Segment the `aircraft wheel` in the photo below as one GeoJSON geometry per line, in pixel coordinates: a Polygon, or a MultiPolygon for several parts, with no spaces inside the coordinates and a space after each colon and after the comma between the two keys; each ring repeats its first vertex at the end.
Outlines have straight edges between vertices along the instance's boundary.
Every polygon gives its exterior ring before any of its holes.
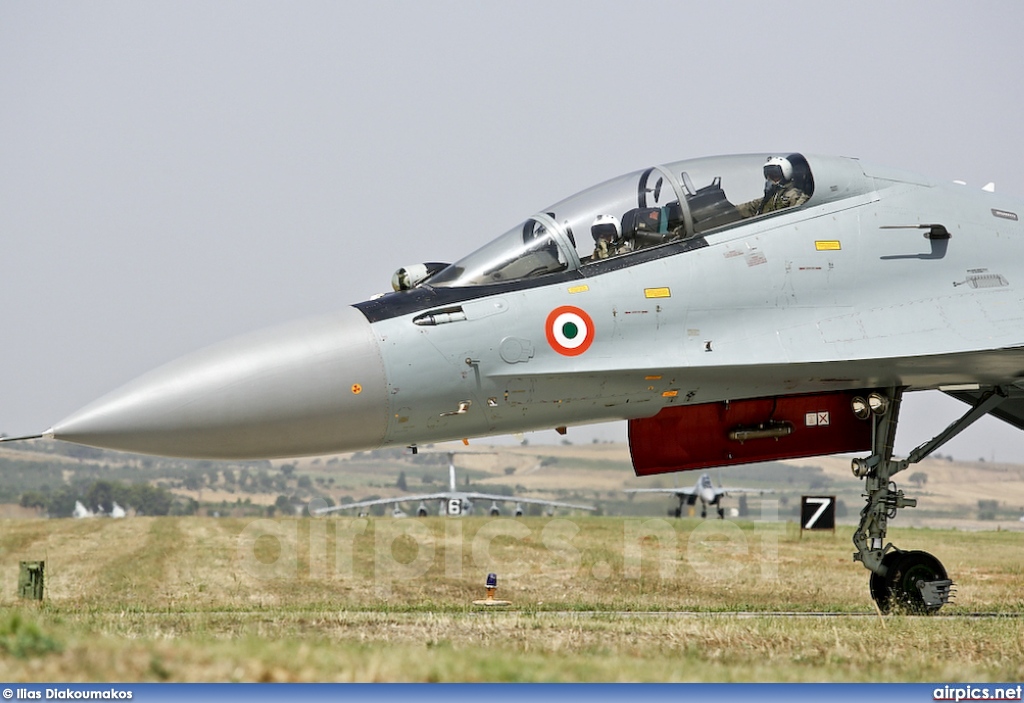
{"type": "Polygon", "coordinates": [[[679,507],[674,510],[674,515],[676,518],[680,518],[682,514],[682,509],[683,508],[679,507]]]}
{"type": "Polygon", "coordinates": [[[933,614],[940,609],[941,605],[927,605],[916,583],[920,581],[935,581],[948,579],[947,573],[939,560],[929,553],[922,551],[903,551],[895,550],[885,555],[881,564],[888,569],[884,577],[872,572],[869,583],[870,592],[882,613],[888,613],[895,609],[910,614],[933,614]]]}
{"type": "MultiPolygon", "coordinates": [[[[883,613],[889,613],[891,606],[891,593],[885,579],[887,578],[871,571],[869,581],[869,589],[871,597],[876,603],[879,609],[883,613]]],[[[894,561],[891,557],[899,553],[894,551],[886,554],[882,560],[882,565],[890,570],[894,561]]]]}

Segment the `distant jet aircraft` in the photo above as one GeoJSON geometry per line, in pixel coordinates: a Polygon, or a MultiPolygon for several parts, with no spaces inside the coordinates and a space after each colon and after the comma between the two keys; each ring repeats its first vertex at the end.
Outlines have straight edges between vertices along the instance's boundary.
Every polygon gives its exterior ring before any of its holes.
{"type": "Polygon", "coordinates": [[[706,518],[708,505],[716,506],[719,519],[724,518],[724,510],[720,502],[722,497],[734,494],[756,494],[771,493],[771,490],[761,489],[714,486],[709,473],[702,473],[693,487],[685,488],[650,488],[626,489],[625,493],[670,493],[675,495],[680,502],[674,511],[675,517],[681,517],[684,504],[691,507],[699,499],[702,505],[701,512],[701,517],[706,518]]]}
{"type": "MultiPolygon", "coordinates": [[[[39,436],[132,452],[203,458],[275,458],[420,444],[626,419],[634,470],[641,475],[844,452],[866,452],[851,467],[864,482],[865,505],[854,534],[855,558],[871,571],[870,591],[883,611],[898,602],[931,613],[948,601],[952,583],[940,561],[926,552],[900,550],[886,540],[888,520],[914,504],[892,479],[987,413],[1024,430],[1024,202],[985,189],[973,189],[847,158],[779,152],[693,159],[652,166],[605,182],[543,209],[454,263],[419,262],[396,270],[391,291],[326,315],[221,343],[156,369],[59,421],[39,436]],[[970,405],[964,415],[902,460],[892,454],[903,393],[938,389],[970,405]]],[[[448,225],[475,232],[481,225],[461,219],[471,208],[453,207],[448,225]]]]}
{"type": "Polygon", "coordinates": [[[405,513],[398,508],[399,503],[419,503],[415,512],[418,517],[426,517],[432,513],[427,503],[437,500],[438,506],[435,513],[442,516],[456,517],[473,514],[475,507],[473,501],[491,501],[488,515],[495,516],[502,514],[498,503],[515,502],[514,516],[523,516],[523,504],[532,504],[583,510],[594,510],[594,506],[589,506],[569,503],[504,495],[488,494],[470,491],[460,491],[457,487],[453,453],[449,453],[449,490],[426,494],[416,494],[398,497],[356,502],[314,510],[314,514],[321,515],[337,511],[367,508],[377,505],[391,504],[395,506],[392,513],[393,517],[407,517],[405,513]]]}

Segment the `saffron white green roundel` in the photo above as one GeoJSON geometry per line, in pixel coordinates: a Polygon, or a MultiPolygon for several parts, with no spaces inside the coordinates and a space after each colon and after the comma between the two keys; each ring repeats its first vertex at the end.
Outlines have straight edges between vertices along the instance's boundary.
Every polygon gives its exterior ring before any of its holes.
{"type": "Polygon", "coordinates": [[[562,306],[549,313],[546,323],[546,337],[551,347],[559,353],[568,356],[580,355],[587,350],[593,341],[595,332],[593,320],[584,310],[573,306],[562,306]]]}

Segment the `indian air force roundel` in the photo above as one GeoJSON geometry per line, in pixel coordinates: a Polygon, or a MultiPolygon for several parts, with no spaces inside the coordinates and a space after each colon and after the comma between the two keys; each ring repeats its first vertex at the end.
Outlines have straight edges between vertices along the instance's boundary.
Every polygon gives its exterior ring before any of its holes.
{"type": "Polygon", "coordinates": [[[568,356],[574,356],[579,355],[586,351],[594,340],[594,324],[590,316],[582,309],[572,306],[563,306],[555,309],[547,317],[545,330],[547,339],[551,347],[559,353],[568,356]]]}

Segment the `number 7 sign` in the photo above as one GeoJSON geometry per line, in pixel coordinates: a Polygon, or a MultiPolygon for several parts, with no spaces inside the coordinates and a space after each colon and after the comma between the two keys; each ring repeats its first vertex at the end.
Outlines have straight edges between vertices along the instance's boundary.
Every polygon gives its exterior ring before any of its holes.
{"type": "Polygon", "coordinates": [[[835,514],[836,500],[835,496],[801,496],[801,530],[835,530],[835,514]]]}

